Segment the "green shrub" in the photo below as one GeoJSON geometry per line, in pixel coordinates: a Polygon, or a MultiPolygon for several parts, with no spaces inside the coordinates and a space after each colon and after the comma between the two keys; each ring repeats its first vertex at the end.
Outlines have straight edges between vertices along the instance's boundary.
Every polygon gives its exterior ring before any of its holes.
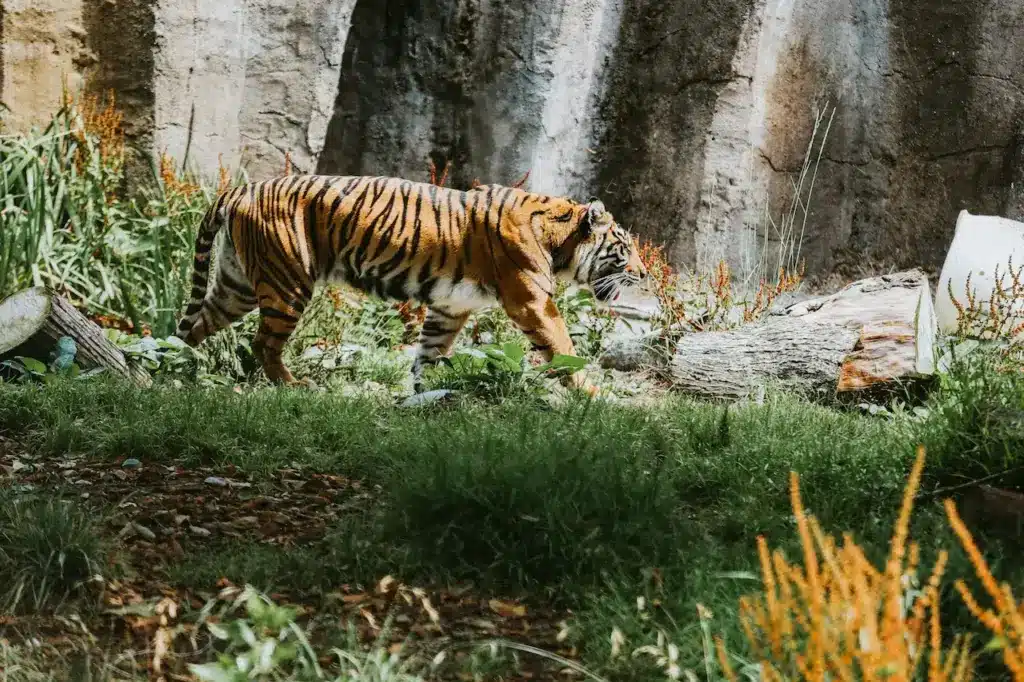
{"type": "Polygon", "coordinates": [[[170,334],[188,291],[195,228],[210,199],[200,187],[179,180],[165,157],[137,198],[123,198],[124,143],[119,114],[112,101],[103,109],[95,99],[86,98],[79,102],[66,101],[43,130],[23,135],[0,135],[0,186],[4,196],[0,219],[0,298],[31,285],[46,285],[68,294],[71,299],[95,313],[130,319],[136,327],[151,326],[158,335],[170,334]]]}

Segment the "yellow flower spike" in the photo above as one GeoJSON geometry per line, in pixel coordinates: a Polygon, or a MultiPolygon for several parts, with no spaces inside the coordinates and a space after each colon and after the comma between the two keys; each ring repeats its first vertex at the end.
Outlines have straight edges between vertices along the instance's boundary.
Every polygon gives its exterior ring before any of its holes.
{"type": "Polygon", "coordinates": [[[719,664],[725,678],[730,682],[737,682],[738,679],[728,659],[723,640],[720,635],[714,635],[714,642],[719,664]]]}
{"type": "Polygon", "coordinates": [[[1003,612],[1007,610],[1004,600],[1004,596],[981,553],[975,543],[969,531],[959,515],[954,502],[950,499],[945,499],[944,504],[950,524],[967,554],[982,584],[995,603],[997,612],[1003,612]]]}
{"type": "Polygon", "coordinates": [[[913,506],[913,499],[919,486],[925,458],[924,446],[919,446],[904,494],[900,512],[890,547],[890,555],[886,565],[887,597],[882,629],[882,637],[888,639],[894,632],[902,630],[901,602],[902,598],[902,586],[900,580],[909,532],[910,519],[913,506]]]}
{"type": "Polygon", "coordinates": [[[932,599],[930,625],[930,639],[929,680],[938,680],[945,679],[941,669],[941,649],[940,620],[937,589],[932,586],[928,588],[932,595],[932,599]]]}
{"type": "MultiPolygon", "coordinates": [[[[1019,608],[1016,607],[1016,603],[1010,585],[1004,582],[1002,587],[1007,608],[1004,617],[1013,630],[1015,635],[1019,639],[1024,637],[1024,616],[1019,608]]],[[[1024,644],[1024,639],[1021,643],[1024,644]]]]}
{"type": "MultiPolygon", "coordinates": [[[[772,570],[770,555],[764,535],[759,535],[757,539],[757,545],[761,568],[768,614],[772,623],[778,622],[780,618],[778,601],[776,591],[776,583],[774,574],[772,570]]],[[[782,653],[781,640],[781,634],[774,626],[769,633],[771,639],[772,653],[777,657],[781,657],[782,653]]]]}
{"type": "Polygon", "coordinates": [[[845,576],[836,556],[835,544],[833,540],[825,536],[817,520],[812,517],[811,522],[811,529],[814,536],[828,567],[830,575],[839,589],[839,594],[843,600],[849,600],[852,594],[849,580],[845,576]]]}

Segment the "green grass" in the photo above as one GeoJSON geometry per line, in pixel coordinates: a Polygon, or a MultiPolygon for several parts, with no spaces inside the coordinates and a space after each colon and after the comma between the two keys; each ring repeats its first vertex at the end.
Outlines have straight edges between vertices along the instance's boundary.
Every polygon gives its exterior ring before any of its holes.
{"type": "Polygon", "coordinates": [[[6,612],[37,611],[55,607],[76,591],[104,565],[106,544],[99,537],[93,519],[72,503],[58,500],[16,496],[9,490],[0,493],[0,585],[0,602],[6,612]]]}
{"type": "MultiPolygon", "coordinates": [[[[388,572],[417,585],[470,581],[489,591],[520,593],[580,610],[580,641],[600,665],[611,626],[644,628],[635,615],[635,597],[648,589],[645,576],[657,567],[664,577],[663,610],[686,627],[696,599],[725,615],[754,583],[715,577],[721,571],[754,569],[753,541],[760,532],[781,543],[793,536],[787,492],[788,470],[801,471],[808,505],[829,526],[855,529],[883,547],[915,443],[903,425],[830,411],[785,398],[731,411],[681,400],[654,411],[575,401],[559,409],[541,409],[534,403],[505,402],[497,405],[469,402],[431,409],[405,410],[375,402],[284,390],[257,391],[243,397],[227,390],[136,390],[111,383],[60,383],[47,389],[9,388],[0,391],[0,426],[40,454],[90,453],[98,457],[136,456],[146,462],[182,458],[194,464],[230,463],[258,473],[299,460],[311,468],[357,476],[380,487],[378,504],[339,523],[323,543],[284,550],[235,543],[196,555],[172,569],[173,580],[206,587],[222,575],[266,589],[283,588],[316,593],[345,582],[371,583],[388,572]]],[[[696,660],[699,650],[686,646],[687,660],[696,660]]]]}
{"type": "Polygon", "coordinates": [[[931,413],[920,436],[929,449],[931,471],[947,486],[954,486],[985,477],[991,485],[1024,490],[1024,380],[1021,367],[1008,366],[995,352],[980,349],[965,357],[958,356],[949,373],[941,377],[941,384],[930,405],[931,413]]]}
{"type": "MultiPolygon", "coordinates": [[[[929,416],[880,418],[825,409],[788,396],[771,396],[764,405],[721,407],[676,398],[653,410],[572,400],[556,409],[533,401],[470,401],[406,410],[384,401],[280,389],[257,390],[241,395],[228,390],[136,389],[108,381],[59,381],[47,387],[0,387],[0,432],[43,457],[85,453],[100,458],[139,457],[142,461],[235,466],[258,475],[297,461],[310,469],[349,475],[375,486],[377,500],[349,512],[321,542],[287,549],[233,542],[187,558],[171,568],[172,581],[206,587],[222,576],[259,587],[318,594],[344,583],[370,584],[389,573],[413,584],[440,585],[468,581],[491,593],[526,595],[530,601],[571,607],[576,615],[573,634],[589,665],[617,680],[652,679],[650,670],[636,662],[609,662],[609,633],[617,626],[632,646],[651,643],[660,627],[678,644],[685,664],[699,667],[704,652],[696,605],[703,604],[715,614],[709,624],[741,657],[745,652],[736,616],[737,597],[759,589],[754,545],[759,533],[794,557],[798,551],[788,492],[788,472],[799,472],[805,505],[831,533],[850,531],[876,563],[884,557],[915,446],[924,441],[932,451],[911,534],[922,543],[922,565],[927,566],[941,546],[953,552],[946,580],[973,575],[931,492],[965,476],[1015,466],[1016,431],[970,420],[999,406],[1012,409],[1023,394],[1019,374],[973,379],[974,366],[956,370],[929,404],[929,416]],[[635,606],[638,595],[657,605],[643,618],[635,606]]],[[[1024,572],[1005,542],[981,534],[996,575],[1020,586],[1024,572]]],[[[944,620],[952,631],[976,627],[952,591],[944,597],[944,620]]]]}
{"type": "MultiPolygon", "coordinates": [[[[174,460],[207,465],[231,463],[244,470],[263,473],[297,460],[309,468],[359,477],[382,487],[379,510],[351,535],[379,534],[393,550],[374,549],[384,562],[400,561],[404,571],[443,580],[473,579],[504,588],[594,586],[610,567],[667,565],[685,560],[710,532],[722,541],[751,547],[756,534],[789,532],[787,477],[791,468],[801,473],[809,506],[825,521],[847,522],[853,512],[860,524],[881,522],[898,497],[915,442],[903,425],[831,411],[781,397],[764,406],[731,410],[679,400],[655,411],[634,409],[598,402],[571,402],[558,410],[514,401],[492,406],[469,401],[436,408],[403,409],[373,401],[312,394],[301,390],[259,390],[242,396],[227,390],[139,390],[109,382],[61,382],[46,389],[6,388],[0,391],[0,427],[43,456],[83,453],[109,458],[136,457],[146,462],[174,460]]],[[[364,560],[366,578],[381,567],[364,560]]],[[[315,583],[318,576],[331,568],[305,574],[315,583]]]]}

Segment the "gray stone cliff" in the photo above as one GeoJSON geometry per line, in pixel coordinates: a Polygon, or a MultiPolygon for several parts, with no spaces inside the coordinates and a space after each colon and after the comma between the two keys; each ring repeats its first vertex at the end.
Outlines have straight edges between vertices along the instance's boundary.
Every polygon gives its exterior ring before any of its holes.
{"type": "Polygon", "coordinates": [[[124,110],[130,142],[143,153],[164,151],[211,176],[222,163],[243,165],[254,180],[282,172],[287,151],[298,170],[344,174],[391,174],[426,180],[428,160],[453,162],[453,184],[512,181],[530,169],[530,188],[542,192],[601,197],[625,226],[664,244],[679,265],[706,266],[725,257],[741,276],[754,271],[764,251],[774,254],[779,242],[765,215],[779,228],[793,195],[792,183],[805,159],[818,112],[828,133],[811,190],[804,184],[807,215],[797,212],[793,231],[805,234],[801,253],[812,273],[858,273],[890,267],[940,267],[959,209],[1021,217],[1024,205],[1024,8],[1022,0],[727,0],[711,3],[688,0],[197,0],[1,0],[0,92],[12,127],[25,127],[45,119],[58,101],[62,77],[74,88],[114,89],[124,110]]]}

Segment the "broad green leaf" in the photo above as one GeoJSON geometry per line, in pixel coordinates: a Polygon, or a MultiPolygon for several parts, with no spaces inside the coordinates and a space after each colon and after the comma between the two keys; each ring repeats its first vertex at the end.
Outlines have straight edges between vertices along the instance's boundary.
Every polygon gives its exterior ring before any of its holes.
{"type": "Polygon", "coordinates": [[[525,356],[525,353],[520,345],[511,342],[503,345],[502,348],[504,355],[517,364],[520,363],[525,356]]]}
{"type": "Polygon", "coordinates": [[[17,359],[20,360],[27,370],[33,373],[42,375],[47,372],[47,368],[44,363],[36,359],[27,357],[17,356],[17,359]]]}
{"type": "Polygon", "coordinates": [[[207,663],[205,664],[189,664],[189,669],[198,679],[210,682],[234,682],[239,679],[245,679],[245,674],[236,674],[237,671],[228,670],[215,663],[207,663]]]}
{"type": "Polygon", "coordinates": [[[587,363],[586,359],[575,356],[560,354],[556,354],[551,361],[537,368],[537,371],[546,371],[550,369],[559,370],[566,370],[573,372],[584,368],[587,363]]]}
{"type": "MultiPolygon", "coordinates": [[[[184,349],[187,345],[185,341],[175,336],[169,336],[159,342],[158,345],[163,348],[184,349]]],[[[244,341],[246,346],[248,346],[247,340],[241,340],[244,341]]]]}

